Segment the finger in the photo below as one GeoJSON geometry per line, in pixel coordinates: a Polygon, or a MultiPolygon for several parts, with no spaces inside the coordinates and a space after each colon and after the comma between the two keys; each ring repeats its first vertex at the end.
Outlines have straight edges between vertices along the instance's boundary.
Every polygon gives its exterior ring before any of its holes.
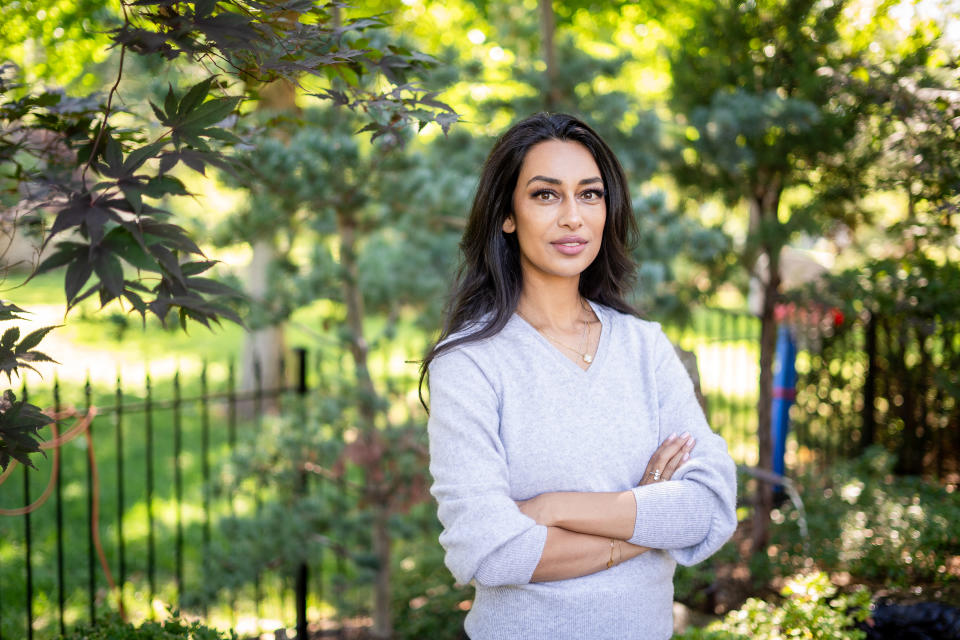
{"type": "Polygon", "coordinates": [[[696,441],[692,436],[688,436],[683,442],[683,445],[677,453],[667,462],[661,475],[661,481],[671,479],[676,470],[689,459],[690,453],[695,445],[696,441]]]}
{"type": "Polygon", "coordinates": [[[677,434],[673,433],[662,442],[650,457],[644,471],[644,479],[655,470],[660,462],[660,455],[666,446],[671,446],[677,439],[677,434]]]}
{"type": "Polygon", "coordinates": [[[662,481],[670,480],[680,465],[687,460],[690,455],[683,451],[680,451],[666,463],[660,479],[662,481]]]}
{"type": "Polygon", "coordinates": [[[660,445],[651,458],[652,463],[662,469],[666,462],[682,449],[685,443],[685,438],[687,433],[680,435],[672,434],[660,445]]]}

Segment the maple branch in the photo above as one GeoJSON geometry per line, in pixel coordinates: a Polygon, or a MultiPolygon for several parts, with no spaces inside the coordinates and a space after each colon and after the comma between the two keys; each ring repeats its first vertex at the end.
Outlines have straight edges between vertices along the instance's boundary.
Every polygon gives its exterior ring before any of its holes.
{"type": "MultiPolygon", "coordinates": [[[[81,173],[81,182],[83,190],[86,191],[86,181],[85,176],[95,157],[103,136],[111,110],[113,97],[116,93],[122,78],[126,49],[126,45],[121,45],[121,50],[117,77],[109,93],[102,122],[90,152],[90,156],[85,164],[81,173]]],[[[124,15],[125,24],[131,25],[127,11],[126,3],[121,0],[121,5],[124,15]]]]}

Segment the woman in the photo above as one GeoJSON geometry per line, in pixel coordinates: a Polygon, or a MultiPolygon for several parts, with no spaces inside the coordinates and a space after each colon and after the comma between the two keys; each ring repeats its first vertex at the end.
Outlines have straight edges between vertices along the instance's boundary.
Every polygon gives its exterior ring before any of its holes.
{"type": "Polygon", "coordinates": [[[685,370],[657,324],[640,320],[623,298],[633,268],[628,249],[635,229],[625,177],[612,151],[586,124],[568,115],[537,114],[515,125],[497,142],[484,166],[461,246],[463,258],[441,338],[424,361],[423,373],[429,372],[431,470],[447,565],[459,583],[475,582],[476,596],[464,627],[472,640],[519,638],[660,639],[672,636],[672,578],[676,562],[688,565],[706,559],[728,539],[735,527],[735,469],[722,439],[709,430],[685,370]]]}

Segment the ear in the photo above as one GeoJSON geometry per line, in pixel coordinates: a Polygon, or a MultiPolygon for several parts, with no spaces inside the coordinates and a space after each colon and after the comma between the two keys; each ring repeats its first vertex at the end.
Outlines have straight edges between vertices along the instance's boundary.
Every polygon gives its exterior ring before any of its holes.
{"type": "Polygon", "coordinates": [[[506,233],[512,233],[516,230],[516,226],[514,217],[511,213],[504,221],[502,225],[502,230],[506,233]]]}

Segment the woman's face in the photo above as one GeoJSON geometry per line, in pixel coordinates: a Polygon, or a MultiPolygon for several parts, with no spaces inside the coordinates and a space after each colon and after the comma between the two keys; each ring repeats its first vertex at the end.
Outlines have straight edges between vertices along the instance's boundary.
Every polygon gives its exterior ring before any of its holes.
{"type": "Polygon", "coordinates": [[[533,145],[524,159],[513,195],[513,213],[502,223],[503,232],[516,233],[521,255],[521,263],[526,282],[529,275],[570,278],[579,276],[598,255],[606,217],[606,205],[601,175],[593,156],[585,146],[577,142],[550,140],[533,145]]]}

